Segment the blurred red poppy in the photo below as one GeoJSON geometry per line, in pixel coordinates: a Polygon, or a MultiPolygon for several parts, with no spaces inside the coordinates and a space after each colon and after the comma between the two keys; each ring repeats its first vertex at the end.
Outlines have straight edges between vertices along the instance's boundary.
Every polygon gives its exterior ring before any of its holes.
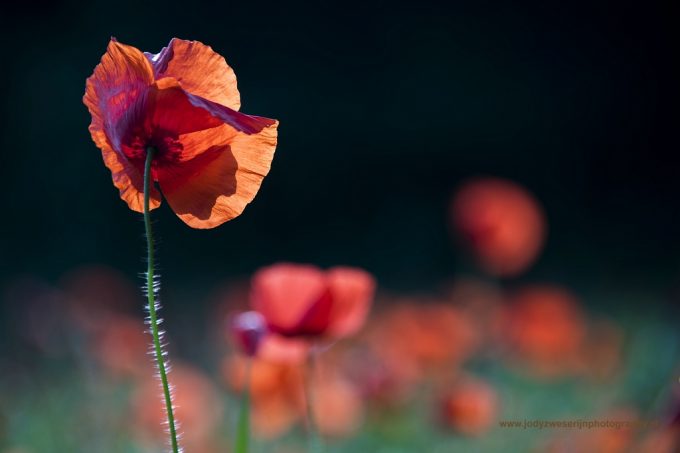
{"type": "MultiPolygon", "coordinates": [[[[304,371],[296,364],[271,362],[261,358],[258,353],[257,357],[247,359],[243,356],[234,356],[223,359],[222,370],[225,381],[233,390],[242,391],[248,383],[251,396],[252,422],[255,436],[268,439],[279,437],[291,429],[294,424],[302,422],[307,417],[304,390],[304,371]],[[250,370],[250,381],[246,383],[248,361],[252,360],[250,370]]],[[[357,388],[341,374],[337,362],[318,361],[314,379],[309,383],[313,397],[311,403],[314,411],[316,424],[322,434],[332,437],[345,437],[351,435],[360,427],[364,412],[364,406],[357,388]]]]}
{"type": "Polygon", "coordinates": [[[115,377],[136,376],[146,375],[151,369],[151,365],[148,359],[148,342],[143,322],[135,318],[123,315],[113,315],[108,318],[108,323],[100,325],[99,329],[92,334],[91,351],[93,359],[99,362],[110,375],[115,377]]]}
{"type": "Polygon", "coordinates": [[[482,434],[490,429],[497,416],[499,409],[498,397],[495,390],[483,381],[471,378],[463,378],[441,396],[441,406],[444,422],[451,428],[464,435],[475,436],[482,434]]]}
{"type": "Polygon", "coordinates": [[[253,311],[248,311],[250,288],[250,280],[226,283],[223,288],[216,292],[214,300],[218,305],[213,319],[219,336],[224,336],[235,350],[244,354],[279,363],[300,364],[307,359],[310,346],[308,342],[301,338],[284,337],[269,331],[264,318],[260,313],[253,311]]]}
{"type": "Polygon", "coordinates": [[[303,338],[296,338],[286,337],[269,332],[262,340],[257,352],[257,357],[270,361],[279,363],[300,364],[307,360],[311,345],[303,338]]]}
{"type": "MultiPolygon", "coordinates": [[[[151,173],[174,212],[188,225],[195,228],[212,228],[239,215],[256,194],[264,177],[269,171],[277,140],[278,121],[239,113],[240,98],[234,73],[221,56],[202,43],[174,38],[158,54],[152,55],[112,39],[100,63],[87,81],[84,102],[93,118],[89,130],[96,145],[101,149],[105,165],[111,170],[114,184],[120,191],[121,197],[133,211],[143,212],[143,167],[149,147],[155,149],[151,173]]],[[[160,192],[154,187],[150,193],[150,206],[153,210],[161,204],[160,192]]]]}
{"type": "Polygon", "coordinates": [[[313,381],[311,392],[313,396],[312,404],[314,415],[319,431],[326,436],[337,438],[348,437],[359,430],[364,416],[364,406],[359,392],[351,383],[336,372],[329,372],[313,381]]]}
{"type": "Polygon", "coordinates": [[[542,285],[527,286],[516,292],[502,317],[501,324],[502,340],[515,356],[530,367],[531,371],[543,376],[551,376],[580,371],[587,330],[586,320],[578,301],[569,291],[558,286],[542,285]]]}
{"type": "Polygon", "coordinates": [[[302,393],[303,385],[303,371],[294,364],[274,363],[262,359],[258,356],[249,360],[242,356],[233,356],[224,359],[222,366],[223,377],[228,385],[233,389],[240,392],[246,385],[248,361],[252,360],[250,371],[250,380],[248,384],[251,397],[252,420],[254,432],[258,437],[270,439],[277,437],[288,431],[299,419],[304,407],[304,401],[302,393]]]}
{"type": "Polygon", "coordinates": [[[546,224],[543,212],[539,204],[529,192],[520,186],[510,181],[499,179],[487,178],[469,182],[459,189],[454,198],[452,207],[453,223],[475,255],[481,266],[489,273],[500,276],[510,276],[518,274],[527,269],[534,261],[542,248],[546,233],[546,224]]]}
{"type": "Polygon", "coordinates": [[[451,369],[456,369],[477,350],[481,339],[470,317],[459,309],[444,303],[428,303],[428,301],[412,298],[404,302],[398,303],[380,315],[366,334],[370,349],[387,365],[393,376],[405,381],[414,381],[427,374],[434,376],[439,374],[446,375],[451,369]]]}
{"type": "Polygon", "coordinates": [[[353,334],[360,329],[365,321],[375,290],[375,282],[371,275],[360,269],[345,267],[337,267],[325,272],[311,265],[278,264],[260,270],[253,276],[251,299],[253,307],[263,315],[271,331],[283,336],[313,338],[325,337],[340,338],[353,334]]]}

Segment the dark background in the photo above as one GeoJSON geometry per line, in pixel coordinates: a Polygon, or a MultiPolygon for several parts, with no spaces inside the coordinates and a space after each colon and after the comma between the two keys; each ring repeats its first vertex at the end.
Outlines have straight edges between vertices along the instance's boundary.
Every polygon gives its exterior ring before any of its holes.
{"type": "Polygon", "coordinates": [[[237,74],[244,112],[280,119],[279,143],[271,172],[254,201],[238,219],[210,231],[191,230],[166,205],[154,212],[160,244],[160,263],[166,281],[192,283],[246,275],[262,265],[281,260],[366,266],[387,288],[426,287],[472,268],[449,234],[447,211],[452,192],[466,178],[477,175],[505,176],[527,186],[543,204],[551,227],[545,253],[526,277],[603,288],[615,285],[669,291],[677,285],[680,270],[678,125],[677,12],[659,2],[542,2],[527,6],[508,2],[397,3],[385,1],[358,6],[342,3],[185,2],[97,1],[16,3],[0,15],[2,44],[0,147],[2,230],[0,237],[0,274],[4,280],[28,273],[52,279],[83,263],[106,263],[131,275],[143,269],[144,242],[141,216],[127,209],[86,130],[91,118],[81,101],[86,80],[104,52],[110,35],[146,51],[156,52],[173,37],[200,40],[224,55],[237,74]]]}

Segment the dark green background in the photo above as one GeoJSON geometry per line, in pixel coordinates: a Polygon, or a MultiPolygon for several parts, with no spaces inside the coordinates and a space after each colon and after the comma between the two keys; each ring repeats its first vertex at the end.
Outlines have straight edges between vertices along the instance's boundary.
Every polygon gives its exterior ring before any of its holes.
{"type": "Polygon", "coordinates": [[[545,253],[527,277],[604,288],[625,285],[669,292],[676,286],[680,261],[677,72],[677,12],[658,3],[544,2],[523,5],[507,2],[396,3],[385,1],[358,6],[346,3],[312,2],[297,6],[284,2],[114,2],[97,0],[85,3],[40,1],[16,4],[0,13],[2,44],[0,147],[2,230],[0,237],[0,272],[4,279],[29,272],[52,280],[80,263],[106,263],[133,275],[141,269],[144,246],[140,217],[122,203],[87,129],[90,118],[81,100],[85,82],[104,51],[110,36],[155,53],[173,37],[201,40],[223,55],[236,71],[245,112],[280,119],[279,145],[272,169],[255,201],[240,218],[211,231],[190,230],[164,204],[156,213],[161,268],[167,281],[188,283],[248,274],[258,267],[279,260],[360,265],[374,272],[386,287],[426,287],[471,268],[448,234],[447,211],[451,193],[464,178],[485,174],[511,178],[527,186],[544,204],[551,230],[545,253]]]}

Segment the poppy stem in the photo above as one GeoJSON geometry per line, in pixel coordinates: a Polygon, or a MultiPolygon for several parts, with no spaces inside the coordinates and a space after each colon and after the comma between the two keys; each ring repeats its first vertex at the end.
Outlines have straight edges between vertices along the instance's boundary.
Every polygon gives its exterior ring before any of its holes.
{"type": "Polygon", "coordinates": [[[147,275],[147,292],[150,330],[153,340],[153,346],[160,378],[163,390],[168,424],[171,439],[172,453],[179,453],[179,448],[173,410],[172,398],[168,381],[165,361],[164,359],[165,355],[162,345],[158,326],[157,309],[160,308],[156,301],[156,285],[154,273],[154,243],[149,208],[151,177],[151,165],[156,149],[148,146],[147,150],[144,174],[144,220],[147,243],[147,260],[148,264],[147,275]]]}
{"type": "Polygon", "coordinates": [[[252,371],[252,366],[253,358],[248,356],[246,367],[245,379],[241,397],[241,404],[237,428],[236,439],[234,451],[236,453],[249,453],[250,435],[250,391],[252,371]]]}
{"type": "Polygon", "coordinates": [[[313,381],[316,361],[314,348],[311,348],[308,358],[305,376],[305,392],[304,397],[306,405],[308,432],[308,453],[321,453],[323,450],[322,440],[318,428],[314,411],[313,396],[313,381]]]}

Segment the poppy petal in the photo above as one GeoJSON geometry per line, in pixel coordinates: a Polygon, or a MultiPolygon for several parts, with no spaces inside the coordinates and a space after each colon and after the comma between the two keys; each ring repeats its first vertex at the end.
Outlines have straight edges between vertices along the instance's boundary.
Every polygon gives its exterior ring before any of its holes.
{"type": "Polygon", "coordinates": [[[309,265],[277,264],[263,269],[257,272],[252,279],[252,290],[251,299],[253,308],[261,313],[265,318],[270,328],[275,331],[287,331],[298,325],[309,311],[311,306],[326,292],[326,276],[320,269],[309,265]]]}
{"type": "Polygon", "coordinates": [[[262,359],[276,363],[292,363],[299,364],[304,362],[308,355],[310,346],[308,342],[299,339],[284,337],[274,333],[268,333],[264,338],[258,350],[257,356],[262,359]]]}
{"type": "Polygon", "coordinates": [[[125,45],[112,39],[109,43],[106,52],[90,77],[86,80],[86,91],[83,100],[93,118],[92,124],[100,129],[114,125],[125,115],[127,111],[139,98],[145,94],[146,90],[153,82],[153,69],[143,53],[134,47],[125,45]]]}
{"type": "Polygon", "coordinates": [[[240,109],[240,97],[234,72],[222,56],[213,51],[212,48],[197,41],[190,41],[173,38],[168,45],[157,54],[145,54],[153,66],[156,79],[171,77],[179,81],[180,85],[188,92],[236,110],[240,109]]]}
{"type": "Polygon", "coordinates": [[[151,113],[149,118],[151,130],[159,130],[176,135],[180,135],[217,127],[222,125],[224,121],[202,106],[196,106],[181,87],[173,79],[165,79],[161,82],[156,82],[150,89],[150,96],[151,113]]]}
{"type": "MultiPolygon", "coordinates": [[[[120,196],[128,205],[131,210],[138,212],[144,212],[143,174],[123,156],[112,149],[102,131],[91,131],[92,137],[96,145],[101,149],[104,162],[106,166],[111,172],[114,186],[118,188],[120,192],[120,196]]],[[[149,205],[150,211],[160,206],[161,202],[161,196],[159,191],[155,187],[151,186],[149,205]]]]}
{"type": "Polygon", "coordinates": [[[287,337],[296,337],[317,336],[326,333],[329,327],[334,306],[334,301],[329,291],[327,289],[311,304],[300,319],[297,324],[289,328],[280,328],[274,329],[281,335],[287,337]]]}
{"type": "Polygon", "coordinates": [[[214,116],[233,127],[237,130],[244,133],[251,134],[259,132],[262,128],[262,118],[244,114],[232,109],[216,103],[202,97],[187,93],[190,102],[194,105],[208,111],[214,116]]]}
{"type": "MultiPolygon", "coordinates": [[[[116,135],[116,127],[121,120],[126,117],[129,109],[137,103],[146,93],[148,87],[153,81],[153,68],[141,51],[131,46],[124,45],[112,39],[109,43],[107,50],[91,77],[87,79],[86,90],[83,100],[93,118],[89,129],[94,142],[101,149],[105,165],[111,170],[114,184],[119,190],[121,198],[126,201],[131,209],[139,212],[143,212],[143,178],[139,171],[115,148],[115,144],[120,142],[116,135]]],[[[154,209],[160,205],[160,194],[154,187],[150,195],[150,208],[154,209]]]]}
{"type": "Polygon", "coordinates": [[[226,124],[216,128],[185,135],[180,137],[184,156],[196,156],[178,165],[170,166],[157,176],[165,197],[174,211],[185,223],[194,228],[213,228],[240,215],[247,205],[256,195],[263,179],[269,171],[277,142],[277,121],[265,118],[249,116],[234,112],[239,118],[244,117],[250,122],[258,125],[259,131],[251,134],[243,133],[226,124]]]}
{"type": "Polygon", "coordinates": [[[375,281],[370,274],[360,269],[345,267],[336,267],[328,271],[328,282],[333,301],[333,309],[329,332],[333,336],[346,336],[356,333],[362,326],[366,320],[375,291],[375,281]]]}

